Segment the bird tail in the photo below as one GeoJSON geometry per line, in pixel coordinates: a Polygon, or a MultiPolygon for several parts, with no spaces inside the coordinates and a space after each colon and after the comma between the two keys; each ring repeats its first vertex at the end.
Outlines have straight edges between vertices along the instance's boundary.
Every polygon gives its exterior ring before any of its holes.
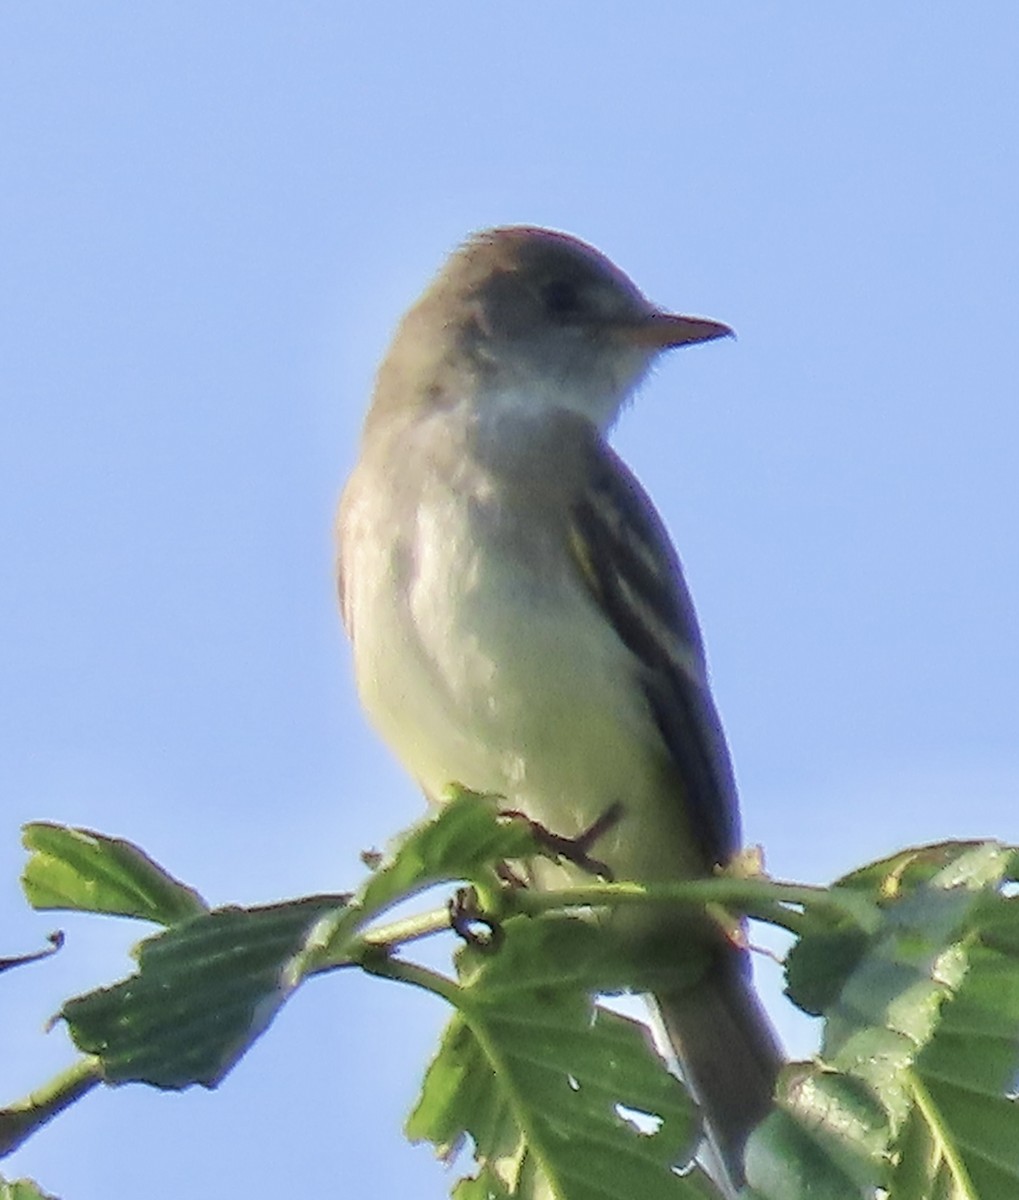
{"type": "Polygon", "coordinates": [[[708,972],[690,987],[656,993],[655,1000],[669,1042],[677,1055],[684,1079],[703,1113],[708,1144],[727,1176],[727,1195],[734,1195],[744,1182],[744,1148],[750,1132],[765,1117],[772,1106],[776,1078],[784,1059],[778,1038],[752,987],[745,952],[729,948],[716,956],[708,972]]]}

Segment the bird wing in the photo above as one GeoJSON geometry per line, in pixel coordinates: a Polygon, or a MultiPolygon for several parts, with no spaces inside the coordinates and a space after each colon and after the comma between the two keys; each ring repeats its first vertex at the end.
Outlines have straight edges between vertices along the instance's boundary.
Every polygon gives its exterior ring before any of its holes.
{"type": "Polygon", "coordinates": [[[707,862],[724,865],[738,849],[740,837],[737,796],[730,759],[720,721],[709,689],[704,654],[696,616],[675,549],[649,497],[621,460],[598,436],[590,437],[582,490],[574,499],[569,530],[571,550],[587,588],[617,634],[639,662],[641,680],[651,712],[677,770],[707,862]]]}

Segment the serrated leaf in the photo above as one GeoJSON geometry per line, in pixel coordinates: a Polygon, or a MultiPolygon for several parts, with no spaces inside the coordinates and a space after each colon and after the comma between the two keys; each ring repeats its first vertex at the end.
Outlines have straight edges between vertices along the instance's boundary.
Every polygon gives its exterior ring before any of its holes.
{"type": "Polygon", "coordinates": [[[560,1200],[689,1198],[717,1195],[698,1170],[683,1178],[673,1168],[688,1164],[700,1135],[694,1105],[651,1047],[647,1027],[591,1003],[591,981],[612,972],[599,931],[579,919],[516,919],[506,923],[504,940],[497,953],[464,952],[461,972],[462,992],[456,999],[459,1011],[449,1025],[407,1128],[412,1140],[429,1139],[444,1157],[452,1157],[470,1137],[480,1174],[458,1185],[457,1197],[491,1196],[546,1197],[560,1200]],[[497,1180],[499,1190],[485,1190],[485,1180],[497,1180]]]}
{"type": "MultiPolygon", "coordinates": [[[[969,841],[949,841],[905,848],[892,855],[856,869],[837,880],[833,886],[864,891],[880,900],[893,901],[930,882],[947,868],[951,870],[960,866],[964,874],[971,874],[976,862],[967,858],[971,851],[976,851],[980,862],[985,862],[985,854],[989,850],[995,862],[995,875],[1007,879],[1012,869],[1012,863],[1000,863],[1001,856],[1010,857],[1013,849],[993,842],[969,841]]],[[[946,877],[940,886],[954,886],[946,877]]]]}
{"type": "Polygon", "coordinates": [[[62,909],[134,917],[169,926],[207,910],[207,906],[197,892],[178,881],[132,843],[86,829],[38,822],[24,826],[22,843],[32,852],[22,875],[22,885],[29,903],[36,909],[62,909]]]}
{"type": "Polygon", "coordinates": [[[138,947],[138,972],[122,983],[67,1001],[61,1012],[79,1049],[100,1058],[106,1083],[138,1081],[173,1090],[197,1083],[214,1088],[274,1018],[305,975],[307,966],[345,908],[343,896],[319,896],[261,908],[229,908],[203,914],[145,941],[138,947]]]}
{"type": "MultiPolygon", "coordinates": [[[[1015,900],[1002,895],[1001,886],[1015,875],[1015,850],[995,843],[958,843],[916,848],[854,873],[839,884],[870,889],[882,907],[883,923],[863,947],[855,946],[856,963],[829,1004],[822,1056],[825,1064],[865,1082],[887,1115],[884,1147],[872,1140],[882,1123],[870,1122],[874,1187],[882,1182],[894,1200],[1013,1200],[1019,1193],[1019,1111],[1011,1094],[1019,1067],[1019,938],[1015,900]]],[[[818,948],[831,949],[831,935],[813,932],[812,965],[819,965],[818,948]]],[[[799,996],[824,993],[803,973],[794,986],[799,996]]],[[[790,1188],[780,1194],[789,1200],[809,1194],[790,1188]]],[[[835,961],[838,974],[850,956],[835,961]]],[[[766,1138],[766,1127],[753,1136],[766,1138]]],[[[849,1140],[863,1146],[862,1136],[849,1140]]]]}
{"type": "Polygon", "coordinates": [[[791,1063],[782,1071],[777,1091],[777,1108],[751,1136],[746,1153],[748,1177],[753,1185],[740,1194],[750,1200],[841,1200],[870,1196],[889,1140],[889,1117],[864,1082],[811,1063],[791,1063]]]}
{"type": "Polygon", "coordinates": [[[785,994],[802,1010],[812,1016],[821,1016],[829,1006],[835,1003],[848,978],[856,968],[867,949],[870,938],[857,927],[847,923],[835,928],[822,929],[802,938],[790,949],[785,961],[786,983],[785,994]]]}
{"type": "Polygon", "coordinates": [[[533,833],[524,823],[499,816],[498,799],[457,788],[442,808],[415,826],[398,840],[352,903],[373,912],[436,883],[455,881],[485,882],[497,865],[508,860],[532,856],[539,852],[533,833]]]}
{"type": "Polygon", "coordinates": [[[451,1193],[452,1200],[511,1200],[511,1195],[496,1174],[486,1166],[481,1168],[476,1176],[463,1178],[457,1182],[451,1193]]]}
{"type": "MultiPolygon", "coordinates": [[[[945,870],[972,874],[991,864],[996,881],[1011,877],[1016,863],[1013,850],[995,843],[951,842],[910,848],[851,872],[832,884],[831,891],[850,890],[864,893],[886,908],[896,905],[945,870]]],[[[807,932],[792,948],[786,958],[786,994],[808,1014],[818,1016],[832,1006],[874,939],[846,919],[808,914],[807,932]]],[[[955,887],[954,875],[942,876],[940,889],[955,887]]]]}
{"type": "MultiPolygon", "coordinates": [[[[929,1150],[931,1188],[940,1187],[945,1195],[992,1200],[1010,1200],[1019,1194],[1019,1107],[1013,1097],[1019,1064],[1019,955],[980,945],[973,946],[968,955],[968,972],[956,995],[943,1007],[940,1028],[913,1064],[917,1104],[929,1150]]],[[[898,1183],[911,1167],[905,1143],[899,1147],[898,1183]]]]}
{"type": "Polygon", "coordinates": [[[364,966],[378,948],[360,947],[355,954],[350,948],[360,932],[386,909],[434,885],[455,882],[472,882],[492,894],[500,889],[497,868],[504,862],[541,853],[533,833],[526,823],[505,818],[499,814],[499,798],[454,788],[447,803],[393,841],[365,883],[350,899],[345,916],[337,924],[331,943],[324,949],[323,960],[333,964],[351,955],[364,966]]]}
{"type": "Polygon", "coordinates": [[[973,921],[981,912],[981,891],[990,885],[996,891],[1011,855],[1004,848],[992,844],[961,847],[957,856],[944,861],[928,881],[917,885],[885,910],[885,922],[828,1013],[821,1058],[833,1067],[861,1075],[875,1086],[886,1102],[904,1119],[900,1073],[911,1065],[940,1024],[942,1004],[959,990],[968,968],[973,921]]]}

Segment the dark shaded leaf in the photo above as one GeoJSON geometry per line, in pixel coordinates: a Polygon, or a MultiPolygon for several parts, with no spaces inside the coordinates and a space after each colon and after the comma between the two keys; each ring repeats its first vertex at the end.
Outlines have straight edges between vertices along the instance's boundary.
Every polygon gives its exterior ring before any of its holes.
{"type": "Polygon", "coordinates": [[[344,909],[342,896],[322,896],[261,908],[219,910],[196,917],[140,944],[138,972],[127,980],[67,1002],[61,1011],[77,1047],[100,1058],[107,1083],[139,1081],[174,1090],[196,1083],[214,1087],[271,1022],[306,973],[308,964],[344,909]]]}

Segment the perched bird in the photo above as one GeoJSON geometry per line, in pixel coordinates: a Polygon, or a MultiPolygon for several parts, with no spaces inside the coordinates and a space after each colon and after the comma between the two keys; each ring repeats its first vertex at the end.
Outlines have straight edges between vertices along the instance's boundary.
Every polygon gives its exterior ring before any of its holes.
{"type": "MultiPolygon", "coordinates": [[[[557,836],[578,837],[618,802],[621,815],[593,850],[620,880],[669,881],[708,876],[740,848],[738,805],[729,756],[709,688],[700,633],[676,553],[650,499],[606,441],[609,429],[656,358],[666,349],[726,336],[726,325],[662,312],[605,256],[571,236],[539,228],[507,227],[480,233],[455,252],[400,325],[382,365],[364,427],[360,458],[342,496],[339,520],[340,595],[361,701],[369,717],[429,798],[436,801],[453,780],[479,792],[496,793],[557,836]]],[[[657,922],[679,958],[700,955],[704,965],[700,981],[654,997],[732,1191],[743,1180],[743,1150],[748,1133],[769,1108],[780,1059],[779,1045],[751,987],[747,955],[702,914],[678,918],[674,907],[657,922]]]]}

